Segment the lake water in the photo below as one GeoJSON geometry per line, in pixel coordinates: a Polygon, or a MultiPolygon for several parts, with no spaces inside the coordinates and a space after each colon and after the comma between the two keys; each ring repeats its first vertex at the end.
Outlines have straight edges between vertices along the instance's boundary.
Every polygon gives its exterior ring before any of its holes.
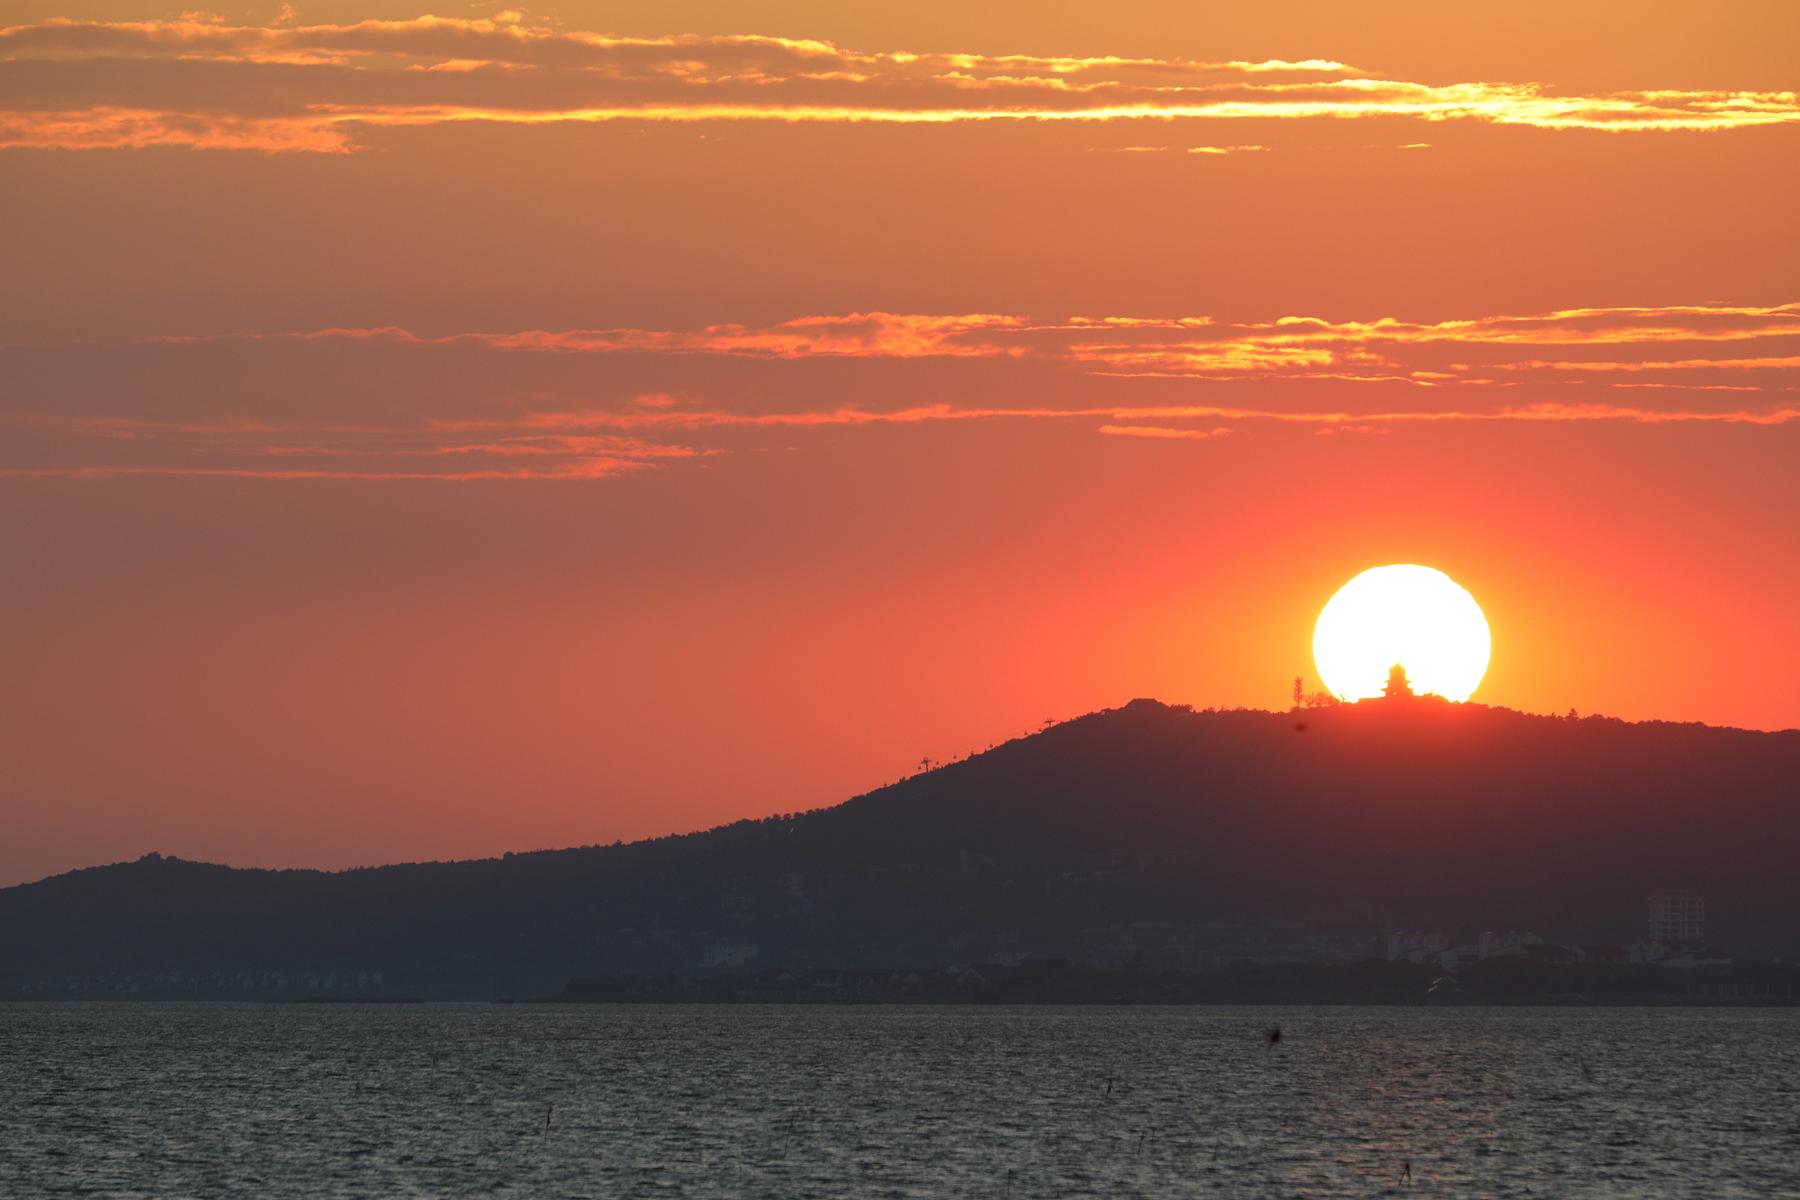
{"type": "Polygon", "coordinates": [[[1043,1196],[1800,1196],[1800,1010],[1541,1010],[412,1006],[0,1005],[0,1196],[300,1197],[513,1196],[1020,1197],[1043,1196]],[[1271,1046],[1262,1031],[1278,1021],[1284,1036],[1271,1046]]]}

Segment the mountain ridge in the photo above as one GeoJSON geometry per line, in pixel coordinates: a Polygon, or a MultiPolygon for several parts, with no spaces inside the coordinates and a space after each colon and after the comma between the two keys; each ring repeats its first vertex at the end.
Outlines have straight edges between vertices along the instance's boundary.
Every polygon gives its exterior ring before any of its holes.
{"type": "MultiPolygon", "coordinates": [[[[282,866],[242,866],[150,850],[134,858],[71,868],[31,880],[0,886],[0,893],[42,885],[55,880],[149,862],[163,862],[241,872],[338,876],[395,868],[446,867],[504,862],[512,859],[613,849],[705,836],[742,825],[825,812],[941,771],[948,770],[1006,747],[1042,736],[1045,730],[1036,730],[965,756],[832,803],[811,808],[738,819],[696,829],[657,834],[636,839],[504,851],[498,854],[464,858],[414,859],[339,867],[282,866]]],[[[1800,738],[1800,728],[1764,730],[1694,721],[1652,719],[1637,721],[1596,713],[1574,715],[1534,713],[1470,701],[1455,703],[1453,709],[1499,713],[1530,720],[1591,722],[1638,727],[1712,731],[1717,733],[1800,738]]],[[[1355,709],[1355,703],[1286,709],[1205,708],[1138,697],[1118,707],[1098,709],[1054,724],[1050,729],[1142,705],[1201,715],[1244,714],[1293,718],[1303,723],[1313,716],[1337,708],[1355,709]]],[[[1414,702],[1435,703],[1439,698],[1428,695],[1413,698],[1414,702]]],[[[1388,703],[1378,699],[1360,702],[1374,707],[1388,703]]]]}
{"type": "Polygon", "coordinates": [[[1646,893],[1659,886],[1705,887],[1731,949],[1760,953],[1792,950],[1800,893],[1777,869],[1795,853],[1794,791],[1800,776],[1800,732],[1769,733],[1685,723],[1542,716],[1420,699],[1279,712],[1193,709],[1144,700],[1088,714],[827,807],[628,843],[520,852],[492,858],[348,868],[236,868],[158,855],[65,873],[0,891],[0,983],[85,974],[290,973],[336,966],[464,995],[495,973],[548,986],[570,975],[774,964],[944,963],[1026,953],[1091,957],[1109,930],[1148,924],[1184,928],[1188,939],[1289,936],[1366,946],[1381,927],[1513,926],[1565,938],[1628,939],[1646,893]]]}

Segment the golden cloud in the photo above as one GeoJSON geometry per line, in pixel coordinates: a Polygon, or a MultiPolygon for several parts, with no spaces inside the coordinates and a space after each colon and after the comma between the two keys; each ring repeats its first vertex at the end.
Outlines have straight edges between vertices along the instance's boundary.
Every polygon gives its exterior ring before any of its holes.
{"type": "MultiPolygon", "coordinates": [[[[1793,91],[1661,89],[1565,96],[1537,82],[1433,84],[1387,79],[1329,59],[1207,62],[1181,58],[1075,57],[860,51],[817,40],[742,35],[633,38],[528,24],[517,13],[490,19],[421,18],[333,25],[230,26],[209,17],[153,22],[50,20],[0,29],[0,147],[87,149],[169,145],[276,152],[340,152],[355,147],[359,128],[481,121],[503,123],[656,121],[907,122],[1305,119],[1392,116],[1427,121],[1463,120],[1554,129],[1711,131],[1800,122],[1800,102],[1793,91]]],[[[1194,154],[1255,150],[1253,146],[1199,146],[1194,154]]]]}

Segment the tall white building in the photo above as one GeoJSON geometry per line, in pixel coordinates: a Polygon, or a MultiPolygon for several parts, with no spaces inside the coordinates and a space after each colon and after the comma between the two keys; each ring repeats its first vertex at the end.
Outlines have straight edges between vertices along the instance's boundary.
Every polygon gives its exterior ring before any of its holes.
{"type": "Polygon", "coordinates": [[[1648,924],[1649,940],[1667,945],[1682,943],[1704,944],[1705,927],[1705,898],[1693,889],[1662,889],[1648,896],[1648,924]]]}

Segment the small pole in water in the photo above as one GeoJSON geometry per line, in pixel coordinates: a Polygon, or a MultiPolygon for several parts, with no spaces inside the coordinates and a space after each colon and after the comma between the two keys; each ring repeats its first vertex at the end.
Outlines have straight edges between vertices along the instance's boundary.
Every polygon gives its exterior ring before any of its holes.
{"type": "Polygon", "coordinates": [[[546,1143],[550,1129],[552,1116],[554,1111],[554,1103],[550,1102],[547,1109],[544,1127],[543,1136],[546,1143]]]}

